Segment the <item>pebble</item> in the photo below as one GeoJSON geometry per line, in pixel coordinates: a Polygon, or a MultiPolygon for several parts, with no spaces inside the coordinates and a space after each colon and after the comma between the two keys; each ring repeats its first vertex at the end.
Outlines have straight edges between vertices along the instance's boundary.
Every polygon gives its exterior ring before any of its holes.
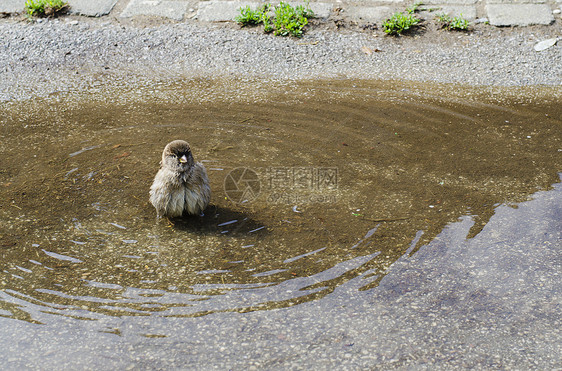
{"type": "Polygon", "coordinates": [[[545,40],[544,40],[538,43],[534,46],[534,50],[538,52],[545,50],[555,45],[559,39],[557,38],[553,38],[545,40]]]}

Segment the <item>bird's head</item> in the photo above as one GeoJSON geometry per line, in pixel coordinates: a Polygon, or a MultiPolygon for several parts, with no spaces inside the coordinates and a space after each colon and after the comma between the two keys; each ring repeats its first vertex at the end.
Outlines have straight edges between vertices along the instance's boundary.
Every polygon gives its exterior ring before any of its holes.
{"type": "Polygon", "coordinates": [[[185,141],[181,140],[175,140],[166,145],[162,155],[162,165],[170,170],[180,172],[184,172],[190,169],[194,165],[194,161],[193,156],[191,152],[189,144],[185,141]]]}

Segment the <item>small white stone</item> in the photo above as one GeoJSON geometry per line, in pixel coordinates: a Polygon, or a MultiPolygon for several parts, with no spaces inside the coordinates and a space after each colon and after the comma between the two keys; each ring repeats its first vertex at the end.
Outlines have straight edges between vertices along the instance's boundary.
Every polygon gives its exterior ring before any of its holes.
{"type": "Polygon", "coordinates": [[[545,40],[539,42],[534,46],[534,50],[538,52],[545,50],[553,46],[557,43],[558,39],[559,38],[553,38],[545,40]]]}

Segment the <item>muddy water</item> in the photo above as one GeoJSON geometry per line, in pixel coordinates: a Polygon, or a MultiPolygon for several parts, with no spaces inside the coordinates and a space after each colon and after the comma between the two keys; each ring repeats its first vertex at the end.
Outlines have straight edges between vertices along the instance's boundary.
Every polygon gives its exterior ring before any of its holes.
{"type": "Polygon", "coordinates": [[[500,203],[513,206],[558,181],[562,168],[562,107],[546,93],[519,98],[451,87],[353,81],[328,81],[311,83],[211,81],[203,80],[92,92],[87,95],[75,92],[35,101],[4,103],[1,108],[0,231],[0,315],[36,323],[35,311],[81,319],[94,319],[106,316],[199,316],[214,312],[266,310],[321,299],[350,280],[362,276],[365,289],[375,287],[393,261],[433,240],[449,224],[468,214],[476,220],[467,238],[478,235],[500,203]],[[163,146],[173,139],[189,140],[196,159],[207,166],[213,192],[212,203],[203,216],[157,222],[147,193],[157,169],[163,146]]]}

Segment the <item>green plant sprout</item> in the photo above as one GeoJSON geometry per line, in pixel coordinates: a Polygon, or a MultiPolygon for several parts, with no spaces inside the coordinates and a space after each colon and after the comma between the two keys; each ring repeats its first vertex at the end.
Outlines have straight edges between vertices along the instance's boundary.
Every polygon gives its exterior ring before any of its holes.
{"type": "Polygon", "coordinates": [[[441,24],[441,28],[446,28],[449,30],[465,31],[468,30],[469,24],[467,20],[463,18],[462,14],[459,15],[452,18],[445,14],[437,15],[436,20],[441,24]]]}
{"type": "Polygon", "coordinates": [[[419,7],[423,4],[421,1],[419,1],[409,6],[411,7],[406,8],[406,12],[409,14],[412,14],[418,11],[419,7]]]}
{"type": "Polygon", "coordinates": [[[312,18],[313,13],[310,9],[300,5],[294,8],[289,4],[281,1],[280,4],[275,7],[275,18],[274,22],[275,28],[275,35],[287,36],[289,34],[296,37],[302,37],[303,29],[308,23],[308,18],[312,18]]]}
{"type": "Polygon", "coordinates": [[[391,35],[399,35],[410,30],[421,22],[421,20],[411,13],[405,14],[398,12],[388,19],[383,22],[383,29],[386,34],[391,35]]]}
{"type": "Polygon", "coordinates": [[[454,16],[449,25],[449,29],[454,30],[464,30],[462,31],[468,30],[469,22],[461,16],[463,15],[461,13],[460,16],[454,16]]]}
{"type": "Polygon", "coordinates": [[[68,3],[61,0],[26,0],[25,5],[25,9],[26,13],[29,17],[36,16],[54,16],[63,12],[68,9],[68,3]]]}
{"type": "Polygon", "coordinates": [[[306,6],[300,5],[294,7],[285,2],[281,1],[273,10],[273,21],[270,15],[272,5],[267,3],[256,10],[252,10],[249,6],[240,9],[240,14],[234,20],[242,26],[255,26],[260,24],[264,24],[264,32],[268,33],[274,31],[275,36],[287,36],[302,37],[304,28],[308,23],[308,19],[314,17],[314,13],[310,8],[307,1],[306,6]]]}
{"type": "Polygon", "coordinates": [[[255,26],[261,23],[264,23],[264,18],[270,18],[267,14],[270,9],[270,4],[264,4],[259,8],[253,11],[249,6],[243,7],[245,8],[240,8],[240,15],[235,18],[235,21],[243,26],[241,27],[248,26],[255,26]]]}

